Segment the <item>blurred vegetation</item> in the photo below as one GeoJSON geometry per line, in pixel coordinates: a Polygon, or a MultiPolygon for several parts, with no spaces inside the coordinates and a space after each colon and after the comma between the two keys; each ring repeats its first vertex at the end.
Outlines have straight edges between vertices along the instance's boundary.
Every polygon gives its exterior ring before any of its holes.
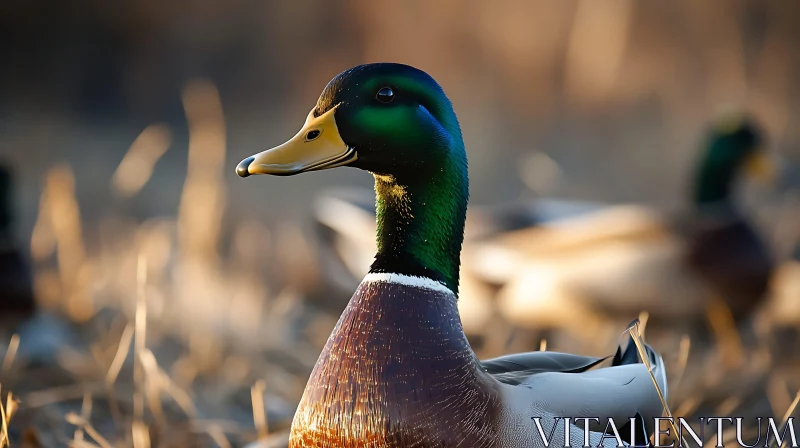
{"type": "MultiPolygon", "coordinates": [[[[548,151],[567,171],[559,192],[569,196],[674,202],[696,147],[696,138],[715,111],[727,105],[746,107],[765,123],[772,143],[788,154],[797,155],[797,90],[791,81],[799,75],[797,8],[792,2],[694,2],[689,0],[649,3],[618,0],[603,6],[585,2],[429,2],[307,1],[283,2],[82,2],[67,5],[12,1],[0,5],[0,40],[7,63],[0,76],[3,150],[13,155],[28,179],[39,179],[53,156],[78,164],[90,158],[95,171],[111,171],[134,136],[147,125],[161,121],[175,127],[177,143],[185,144],[186,133],[179,93],[189,78],[210,78],[219,88],[229,125],[229,163],[294,131],[326,82],[343,69],[362,62],[392,60],[422,67],[440,81],[454,102],[465,131],[476,202],[494,202],[518,196],[524,187],[518,176],[498,175],[516,170],[518,156],[533,151],[548,151]]],[[[168,154],[156,182],[175,192],[173,178],[182,178],[184,152],[168,154]]],[[[178,202],[175,194],[135,203],[141,212],[165,213],[178,202]]],[[[251,190],[234,183],[231,197],[240,207],[258,197],[251,190]]],[[[30,225],[34,211],[27,208],[23,219],[30,225]]],[[[341,182],[354,176],[330,175],[341,182]]],[[[275,200],[282,206],[295,202],[275,200]]]]}
{"type": "MultiPolygon", "coordinates": [[[[68,318],[67,333],[46,344],[57,323],[46,319],[9,338],[0,383],[22,400],[8,431],[25,446],[124,446],[238,446],[275,431],[278,445],[319,351],[334,324],[348,294],[333,291],[310,220],[312,198],[329,185],[372,186],[370,177],[351,169],[242,183],[233,173],[241,158],[284,140],[296,131],[327,81],[346,68],[363,62],[394,61],[419,66],[437,79],[453,101],[466,136],[474,204],[498,204],[549,195],[590,200],[639,201],[667,207],[682,203],[701,132],[721,107],[748,109],[767,129],[769,148],[791,162],[800,158],[800,88],[800,4],[782,1],[522,1],[267,1],[9,2],[0,3],[0,155],[15,166],[18,183],[16,241],[34,265],[36,296],[42,308],[68,318]]],[[[683,416],[711,408],[718,415],[746,409],[782,416],[797,391],[797,346],[777,351],[761,344],[747,355],[753,366],[732,371],[707,367],[717,360],[714,347],[690,349],[703,362],[689,363],[690,343],[678,333],[659,347],[670,364],[672,413],[683,416]]],[[[788,254],[796,236],[796,208],[797,172],[790,172],[776,191],[759,191],[748,201],[779,253],[788,254]]],[[[582,349],[550,343],[549,350],[582,349]]],[[[507,331],[500,322],[486,331],[507,331]]],[[[518,342],[514,349],[537,349],[518,342]]]]}

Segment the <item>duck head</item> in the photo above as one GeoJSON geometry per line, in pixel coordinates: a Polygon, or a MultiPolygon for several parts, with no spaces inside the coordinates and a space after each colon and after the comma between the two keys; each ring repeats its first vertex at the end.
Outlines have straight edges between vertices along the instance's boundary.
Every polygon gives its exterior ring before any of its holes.
{"type": "Polygon", "coordinates": [[[707,140],[706,149],[702,154],[695,182],[694,200],[697,205],[725,202],[730,199],[734,182],[739,174],[743,173],[762,182],[771,182],[775,176],[775,167],[771,158],[764,149],[761,128],[750,118],[741,114],[733,114],[722,117],[712,128],[707,140]]]}
{"type": "Polygon", "coordinates": [[[461,133],[450,102],[436,81],[423,71],[406,65],[390,63],[378,63],[358,66],[347,70],[335,77],[324,89],[316,105],[309,113],[301,130],[286,143],[246,158],[237,166],[237,173],[243,177],[255,174],[289,175],[344,166],[352,166],[380,175],[400,176],[431,169],[463,154],[463,146],[453,143],[461,140],[461,133]],[[462,154],[452,153],[460,148],[462,154]]]}
{"type": "Polygon", "coordinates": [[[406,65],[391,63],[378,63],[357,66],[340,73],[326,86],[300,131],[286,143],[244,159],[236,168],[241,178],[255,174],[290,175],[344,166],[355,167],[372,173],[375,177],[378,241],[378,253],[370,272],[386,272],[428,277],[444,284],[457,294],[459,263],[468,195],[467,159],[459,125],[451,103],[437,82],[425,72],[406,65]]]}

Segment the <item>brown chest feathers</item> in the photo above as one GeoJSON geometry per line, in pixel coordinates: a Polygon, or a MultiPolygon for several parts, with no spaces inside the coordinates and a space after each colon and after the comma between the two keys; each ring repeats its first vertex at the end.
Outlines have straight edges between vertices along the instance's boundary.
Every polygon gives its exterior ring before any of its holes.
{"type": "Polygon", "coordinates": [[[491,384],[483,375],[462,331],[454,296],[449,293],[384,282],[364,282],[355,293],[318,359],[294,418],[291,433],[290,448],[311,447],[375,448],[392,447],[444,448],[453,447],[497,447],[496,415],[499,406],[491,384]]]}

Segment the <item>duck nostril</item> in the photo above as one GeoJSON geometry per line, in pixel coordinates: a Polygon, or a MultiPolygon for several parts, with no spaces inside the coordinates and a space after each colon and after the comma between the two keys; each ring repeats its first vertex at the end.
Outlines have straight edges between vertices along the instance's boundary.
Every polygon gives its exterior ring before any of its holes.
{"type": "Polygon", "coordinates": [[[317,130],[310,130],[306,135],[305,140],[308,141],[312,141],[319,137],[321,133],[321,131],[317,130]]]}
{"type": "Polygon", "coordinates": [[[236,169],[236,173],[242,178],[250,176],[249,169],[249,165],[253,162],[255,158],[251,156],[245,159],[239,163],[236,169]]]}

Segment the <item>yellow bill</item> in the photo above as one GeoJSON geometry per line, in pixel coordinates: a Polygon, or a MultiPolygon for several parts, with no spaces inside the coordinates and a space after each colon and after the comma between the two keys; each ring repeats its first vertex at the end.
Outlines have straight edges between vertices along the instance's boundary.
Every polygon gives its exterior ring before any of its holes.
{"type": "Polygon", "coordinates": [[[343,141],[339,133],[334,116],[335,107],[318,117],[314,117],[313,109],[309,114],[303,127],[293,138],[281,145],[254,155],[242,161],[237,167],[237,174],[243,178],[253,174],[291,175],[309,171],[328,169],[351,163],[358,158],[355,149],[348,147],[343,141]]]}
{"type": "Polygon", "coordinates": [[[776,167],[774,162],[768,154],[760,150],[755,150],[748,158],[746,161],[745,170],[750,176],[764,183],[770,183],[774,180],[776,173],[776,167]]]}

